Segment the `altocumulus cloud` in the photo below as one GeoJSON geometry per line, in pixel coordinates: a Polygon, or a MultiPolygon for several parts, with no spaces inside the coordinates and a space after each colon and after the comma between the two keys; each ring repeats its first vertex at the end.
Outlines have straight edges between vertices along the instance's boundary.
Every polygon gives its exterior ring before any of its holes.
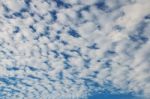
{"type": "Polygon", "coordinates": [[[150,97],[150,39],[150,0],[73,0],[4,0],[0,0],[0,98],[3,99],[79,99],[87,99],[93,92],[104,93],[106,90],[113,94],[120,93],[131,94],[137,96],[141,96],[146,98],[150,97]]]}

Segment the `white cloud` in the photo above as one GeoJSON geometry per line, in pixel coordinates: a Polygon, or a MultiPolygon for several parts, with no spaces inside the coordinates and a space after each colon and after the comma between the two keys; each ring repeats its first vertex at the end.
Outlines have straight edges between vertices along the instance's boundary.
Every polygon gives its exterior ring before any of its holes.
{"type": "MultiPolygon", "coordinates": [[[[150,66],[150,54],[149,50],[150,46],[150,41],[149,28],[150,24],[148,20],[143,18],[150,13],[150,5],[148,0],[138,0],[132,1],[128,0],[124,0],[117,3],[118,0],[111,0],[113,1],[106,0],[105,2],[108,7],[113,10],[109,13],[97,8],[94,4],[99,0],[90,0],[87,2],[84,0],[80,1],[72,0],[66,0],[65,3],[70,3],[72,7],[68,8],[62,3],[61,8],[58,8],[55,1],[48,3],[41,0],[31,2],[31,7],[30,12],[36,14],[32,17],[29,12],[22,12],[26,17],[23,19],[13,16],[13,19],[7,19],[2,13],[0,19],[0,59],[0,94],[5,95],[0,97],[1,98],[22,99],[22,97],[29,98],[29,99],[40,98],[44,99],[49,98],[55,99],[58,97],[65,98],[77,97],[81,98],[82,97],[86,98],[86,95],[90,95],[94,91],[102,92],[106,89],[113,93],[132,93],[136,96],[150,97],[150,66]],[[73,28],[80,36],[79,38],[75,38],[67,33],[70,28],[73,28]],[[128,36],[139,33],[139,28],[145,28],[140,33],[141,37],[134,38],[136,42],[128,36]],[[54,16],[51,16],[50,11],[56,10],[56,20],[52,20],[54,16]],[[13,31],[15,26],[20,27],[20,31],[15,34],[13,31]],[[31,25],[37,30],[34,32],[28,27],[31,25]],[[88,5],[90,5],[89,11],[82,9],[88,5]],[[142,39],[146,39],[142,36],[144,36],[149,40],[143,43],[142,39]],[[98,49],[90,48],[94,43],[98,49]],[[143,21],[146,25],[142,27],[139,26],[143,21]],[[49,31],[48,28],[45,34],[45,27],[49,27],[49,31]],[[4,86],[6,90],[1,90],[4,86]],[[120,28],[115,28],[115,26],[122,27],[120,28]],[[56,39],[57,35],[61,38],[56,39]],[[43,15],[43,19],[41,19],[41,15],[43,15]],[[11,91],[15,92],[12,95],[11,91]]],[[[25,6],[23,1],[12,0],[14,1],[5,1],[5,3],[11,10],[9,14],[18,11],[25,6]]],[[[0,10],[4,11],[2,6],[0,6],[0,10]]],[[[0,5],[3,5],[1,1],[0,5]]]]}
{"type": "Polygon", "coordinates": [[[3,2],[8,8],[9,9],[13,10],[11,11],[16,11],[16,12],[20,10],[20,9],[24,7],[24,3],[25,4],[23,0],[21,1],[17,0],[5,1],[7,0],[2,0],[1,4],[3,2]]]}

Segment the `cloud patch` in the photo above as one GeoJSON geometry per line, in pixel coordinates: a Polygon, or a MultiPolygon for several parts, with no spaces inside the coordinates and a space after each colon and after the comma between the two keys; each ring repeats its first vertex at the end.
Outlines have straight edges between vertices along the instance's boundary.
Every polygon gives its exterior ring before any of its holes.
{"type": "Polygon", "coordinates": [[[150,2],[147,0],[140,1],[140,0],[126,0],[121,1],[115,0],[99,2],[99,0],[89,0],[89,2],[85,2],[85,0],[66,0],[65,2],[58,0],[50,2],[46,0],[28,1],[19,1],[14,0],[10,1],[0,1],[0,32],[1,30],[0,39],[0,98],[13,99],[20,99],[24,98],[33,99],[40,98],[45,99],[49,98],[56,99],[59,97],[63,99],[86,98],[94,92],[102,93],[106,91],[106,90],[113,94],[118,93],[129,93],[136,96],[149,97],[150,93],[150,54],[149,50],[150,46],[150,33],[149,35],[150,27],[149,13],[150,11],[150,2]]]}

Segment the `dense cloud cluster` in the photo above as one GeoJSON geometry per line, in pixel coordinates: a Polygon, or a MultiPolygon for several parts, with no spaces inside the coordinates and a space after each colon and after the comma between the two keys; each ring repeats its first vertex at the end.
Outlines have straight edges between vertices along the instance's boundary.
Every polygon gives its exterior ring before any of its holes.
{"type": "Polygon", "coordinates": [[[150,39],[150,0],[0,0],[0,75],[0,99],[66,99],[87,98],[91,93],[96,92],[100,93],[106,91],[108,91],[113,94],[118,93],[129,93],[136,95],[147,97],[150,97],[150,39]]]}

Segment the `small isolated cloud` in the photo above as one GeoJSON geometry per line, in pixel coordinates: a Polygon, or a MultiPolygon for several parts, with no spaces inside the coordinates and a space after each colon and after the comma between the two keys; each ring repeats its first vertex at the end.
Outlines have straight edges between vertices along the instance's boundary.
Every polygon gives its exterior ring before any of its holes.
{"type": "Polygon", "coordinates": [[[60,99],[88,98],[93,92],[102,93],[106,91],[112,94],[120,93],[121,94],[130,94],[141,97],[148,98],[150,97],[150,39],[150,1],[148,0],[97,0],[50,0],[1,0],[0,3],[0,74],[0,98],[3,99],[60,99]]]}

